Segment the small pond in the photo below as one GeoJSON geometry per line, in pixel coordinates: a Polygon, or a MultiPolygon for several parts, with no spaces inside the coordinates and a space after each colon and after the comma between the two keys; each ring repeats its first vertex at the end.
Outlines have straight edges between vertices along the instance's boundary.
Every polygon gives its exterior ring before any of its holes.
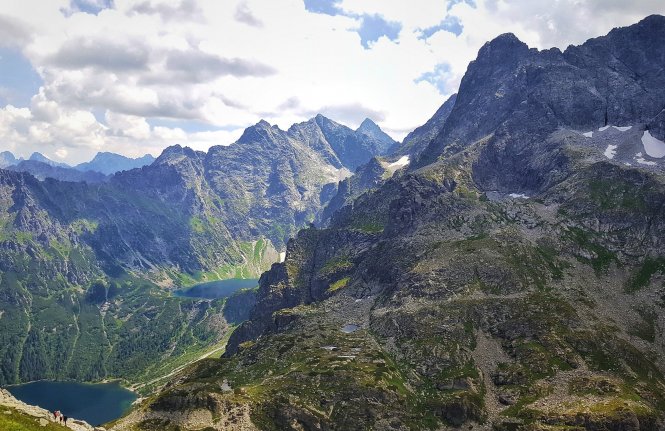
{"type": "Polygon", "coordinates": [[[358,330],[359,328],[359,326],[354,324],[347,324],[340,330],[343,332],[347,334],[352,333],[358,330]]]}

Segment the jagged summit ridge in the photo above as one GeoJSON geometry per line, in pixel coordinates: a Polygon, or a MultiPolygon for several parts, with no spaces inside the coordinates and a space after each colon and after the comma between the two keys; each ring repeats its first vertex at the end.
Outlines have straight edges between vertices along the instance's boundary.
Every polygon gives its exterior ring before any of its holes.
{"type": "MultiPolygon", "coordinates": [[[[540,140],[561,126],[575,130],[594,130],[607,125],[643,124],[663,139],[662,101],[665,97],[665,74],[659,72],[665,62],[665,47],[655,42],[665,35],[664,17],[655,16],[648,18],[633,26],[615,29],[606,36],[593,39],[577,47],[570,47],[564,52],[556,50],[539,51],[528,47],[509,35],[503,35],[483,47],[463,78],[455,105],[440,132],[427,148],[414,168],[425,166],[445,154],[451,154],[495,132],[495,141],[501,135],[507,138],[511,130],[528,129],[529,141],[516,135],[509,139],[508,149],[514,154],[512,158],[517,162],[529,158],[516,156],[530,151],[534,140],[540,140]]],[[[512,170],[528,171],[511,165],[512,170]]]]}

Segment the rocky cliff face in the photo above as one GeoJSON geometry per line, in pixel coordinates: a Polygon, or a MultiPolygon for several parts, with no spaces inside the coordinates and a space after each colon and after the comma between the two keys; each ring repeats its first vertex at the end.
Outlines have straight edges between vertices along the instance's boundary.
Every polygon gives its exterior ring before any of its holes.
{"type": "Polygon", "coordinates": [[[533,50],[507,34],[485,45],[470,65],[448,119],[409,172],[389,178],[372,193],[364,193],[335,213],[327,229],[305,229],[289,244],[286,259],[261,277],[257,303],[248,319],[231,337],[225,359],[199,362],[122,424],[145,430],[176,425],[188,429],[190,418],[210,414],[196,426],[217,429],[370,429],[397,430],[467,428],[508,430],[521,429],[657,430],[665,428],[665,361],[663,307],[665,264],[665,176],[662,169],[662,115],[665,18],[656,16],[564,52],[533,50]]]}

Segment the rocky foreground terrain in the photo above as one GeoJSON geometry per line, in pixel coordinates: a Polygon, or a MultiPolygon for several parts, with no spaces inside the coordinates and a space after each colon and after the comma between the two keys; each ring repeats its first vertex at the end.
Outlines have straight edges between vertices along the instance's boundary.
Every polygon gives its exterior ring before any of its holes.
{"type": "Polygon", "coordinates": [[[286,259],[262,275],[257,301],[248,320],[232,334],[224,359],[199,361],[111,428],[119,430],[414,430],[437,429],[550,430],[665,430],[665,176],[663,170],[665,149],[665,17],[653,16],[566,51],[530,49],[510,33],[487,43],[471,63],[452,106],[433,137],[406,169],[366,187],[358,197],[342,201],[326,228],[305,228],[288,244],[286,259]]]}

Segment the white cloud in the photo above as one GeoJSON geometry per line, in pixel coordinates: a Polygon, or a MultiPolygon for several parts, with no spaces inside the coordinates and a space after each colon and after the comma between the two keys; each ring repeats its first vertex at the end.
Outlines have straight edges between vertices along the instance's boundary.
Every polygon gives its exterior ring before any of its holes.
{"type": "Polygon", "coordinates": [[[60,148],[56,150],[54,154],[59,158],[61,159],[65,159],[66,158],[68,154],[68,150],[65,148],[60,148]]]}
{"type": "Polygon", "coordinates": [[[307,12],[302,0],[261,1],[257,0],[84,0],[72,3],[68,0],[2,0],[1,31],[20,46],[45,83],[25,109],[9,106],[0,110],[0,141],[4,147],[17,151],[37,150],[52,155],[63,148],[69,161],[82,160],[102,149],[131,155],[156,154],[169,144],[187,144],[203,150],[214,144],[228,144],[240,135],[241,129],[263,118],[284,128],[321,111],[354,127],[368,115],[398,138],[428,119],[457,85],[482,44],[503,32],[513,32],[532,47],[545,48],[583,42],[587,38],[607,33],[612,27],[631,24],[651,13],[665,13],[663,0],[640,0],[627,3],[623,0],[413,0],[342,0],[337,4],[343,13],[336,16],[307,12]],[[358,30],[365,15],[376,15],[402,26],[397,40],[381,37],[364,48],[358,30]],[[150,127],[150,120],[176,119],[172,127],[150,127]],[[191,121],[209,125],[212,131],[202,132],[185,126],[191,121]],[[459,25],[460,35],[445,30],[444,19],[459,25]],[[425,38],[423,29],[432,29],[425,38]]]}
{"type": "Polygon", "coordinates": [[[0,47],[16,47],[26,44],[30,39],[30,29],[23,21],[4,15],[0,14],[0,47]]]}
{"type": "Polygon", "coordinates": [[[120,136],[138,140],[145,140],[150,138],[151,130],[150,126],[144,117],[133,116],[115,113],[111,111],[107,111],[105,116],[106,124],[109,128],[110,133],[116,136],[120,136]]]}
{"type": "Polygon", "coordinates": [[[104,123],[99,122],[91,112],[64,108],[53,101],[45,101],[42,94],[34,97],[30,108],[18,108],[10,105],[0,110],[0,139],[8,144],[3,147],[24,158],[36,151],[74,164],[90,160],[96,152],[112,150],[129,156],[136,157],[149,153],[157,156],[165,146],[176,144],[187,145],[199,150],[205,150],[214,145],[228,145],[238,139],[242,132],[241,127],[235,130],[188,133],[177,127],[151,126],[144,117],[128,115],[107,111],[104,116],[104,123]]]}
{"type": "Polygon", "coordinates": [[[248,25],[256,27],[263,27],[263,22],[254,15],[251,8],[247,2],[240,2],[236,8],[235,12],[234,17],[237,21],[242,22],[248,25]]]}

